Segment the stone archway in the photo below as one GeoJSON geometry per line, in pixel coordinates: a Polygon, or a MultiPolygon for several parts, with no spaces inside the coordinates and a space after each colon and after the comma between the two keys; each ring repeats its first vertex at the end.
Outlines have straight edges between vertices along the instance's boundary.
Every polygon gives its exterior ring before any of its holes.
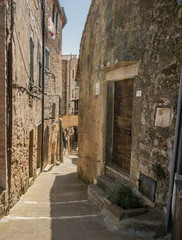
{"type": "Polygon", "coordinates": [[[64,130],[71,127],[77,127],[78,125],[78,115],[66,115],[64,116],[63,116],[61,120],[62,122],[62,126],[63,130],[64,130]]]}

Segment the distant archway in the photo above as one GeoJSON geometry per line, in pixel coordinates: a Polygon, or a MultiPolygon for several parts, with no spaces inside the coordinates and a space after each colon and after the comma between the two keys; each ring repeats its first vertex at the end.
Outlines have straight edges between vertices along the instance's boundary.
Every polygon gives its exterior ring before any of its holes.
{"type": "Polygon", "coordinates": [[[66,115],[62,117],[62,126],[63,130],[64,130],[71,127],[77,127],[78,125],[78,115],[66,115]]]}

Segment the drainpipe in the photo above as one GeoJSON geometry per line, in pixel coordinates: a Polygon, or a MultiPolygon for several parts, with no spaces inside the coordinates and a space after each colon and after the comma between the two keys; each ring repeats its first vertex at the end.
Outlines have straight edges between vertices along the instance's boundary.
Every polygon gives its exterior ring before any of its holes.
{"type": "Polygon", "coordinates": [[[44,154],[44,69],[45,65],[44,67],[45,44],[45,37],[44,39],[45,33],[45,0],[42,0],[42,131],[41,148],[41,171],[43,170],[44,154]]]}
{"type": "Polygon", "coordinates": [[[173,153],[172,165],[171,169],[170,180],[169,193],[168,204],[166,220],[166,231],[170,230],[169,229],[169,226],[171,218],[171,210],[173,193],[175,176],[177,161],[178,145],[179,141],[180,125],[181,119],[182,101],[182,71],[181,69],[180,86],[178,100],[177,114],[176,121],[175,135],[173,153]]]}
{"type": "Polygon", "coordinates": [[[13,0],[11,0],[10,5],[11,3],[11,13],[10,11],[11,17],[10,37],[9,43],[6,39],[7,47],[6,45],[7,51],[7,119],[8,117],[9,121],[7,121],[7,170],[8,186],[7,191],[8,189],[8,201],[11,199],[9,199],[11,187],[11,171],[12,151],[12,70],[13,61],[12,50],[13,35],[14,25],[14,17],[13,0]]]}
{"type": "Polygon", "coordinates": [[[68,104],[69,108],[68,106],[68,114],[69,116],[69,112],[71,104],[71,73],[72,59],[72,54],[71,52],[71,57],[69,61],[69,94],[68,99],[69,99],[68,104]]]}
{"type": "Polygon", "coordinates": [[[59,153],[60,161],[61,163],[62,151],[62,120],[58,120],[60,121],[60,127],[59,125],[60,131],[59,130],[60,143],[59,141],[60,148],[59,153]]]}

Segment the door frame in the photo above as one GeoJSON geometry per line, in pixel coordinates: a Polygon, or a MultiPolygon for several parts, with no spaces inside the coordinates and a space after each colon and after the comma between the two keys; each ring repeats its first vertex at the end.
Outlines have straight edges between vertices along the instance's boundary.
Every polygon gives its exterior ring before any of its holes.
{"type": "Polygon", "coordinates": [[[103,69],[104,72],[105,70],[105,81],[104,81],[106,85],[106,103],[105,120],[106,118],[105,127],[106,131],[105,132],[105,167],[110,165],[112,164],[113,150],[113,141],[114,121],[114,104],[115,86],[115,82],[123,80],[132,79],[134,80],[137,75],[138,75],[138,71],[140,63],[140,61],[134,61],[130,62],[122,62],[111,67],[103,69]],[[108,92],[108,88],[110,88],[110,92],[108,92]]]}

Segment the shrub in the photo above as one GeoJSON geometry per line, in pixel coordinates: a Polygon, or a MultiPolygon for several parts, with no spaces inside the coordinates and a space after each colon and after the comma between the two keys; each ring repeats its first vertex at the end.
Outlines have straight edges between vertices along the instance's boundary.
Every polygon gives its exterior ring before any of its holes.
{"type": "Polygon", "coordinates": [[[141,201],[140,201],[139,197],[134,194],[130,188],[123,185],[119,183],[115,183],[112,188],[109,190],[107,192],[106,198],[112,202],[112,203],[117,205],[126,210],[129,209],[139,208],[142,207],[141,201]]]}
{"type": "Polygon", "coordinates": [[[166,179],[166,175],[165,170],[161,165],[162,164],[156,164],[158,163],[152,165],[152,170],[156,175],[157,178],[161,180],[164,179],[166,179]]]}

